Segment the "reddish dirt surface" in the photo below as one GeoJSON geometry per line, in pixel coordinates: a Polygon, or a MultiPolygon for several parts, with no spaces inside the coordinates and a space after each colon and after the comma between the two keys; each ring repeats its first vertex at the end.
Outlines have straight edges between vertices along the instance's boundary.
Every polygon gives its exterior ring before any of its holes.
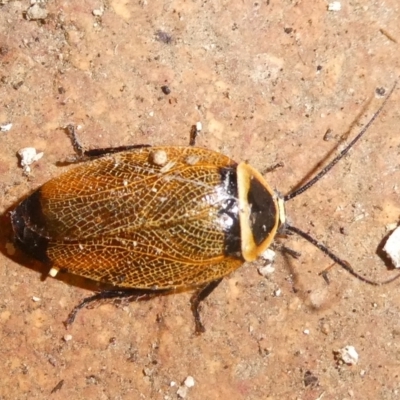
{"type": "MultiPolygon", "coordinates": [[[[245,265],[222,282],[205,303],[202,311],[207,332],[196,338],[189,303],[190,294],[181,294],[117,308],[109,303],[80,313],[68,332],[63,323],[71,309],[91,291],[56,279],[41,280],[40,267],[18,252],[11,258],[6,251],[11,238],[7,212],[25,196],[64,169],[55,165],[73,153],[69,140],[61,128],[69,123],[83,126],[78,135],[88,148],[144,143],[187,145],[191,125],[200,120],[204,126],[197,145],[220,151],[237,160],[246,160],[261,171],[281,161],[285,165],[267,176],[272,186],[284,194],[296,185],[349,136],[353,136],[381,104],[376,88],[389,89],[400,74],[400,28],[398,0],[375,2],[342,2],[342,11],[328,12],[326,1],[169,1],[55,1],[42,3],[48,14],[42,22],[24,18],[30,2],[1,0],[0,7],[0,124],[13,123],[10,132],[0,132],[1,211],[0,314],[0,399],[50,398],[55,399],[176,399],[178,389],[188,375],[193,376],[196,384],[187,390],[187,399],[397,399],[400,395],[400,282],[373,288],[334,266],[329,274],[330,286],[317,274],[332,263],[317,250],[296,236],[283,243],[303,253],[299,260],[287,260],[278,254],[275,272],[266,279],[257,273],[257,263],[245,265]],[[33,166],[29,178],[23,175],[15,152],[30,145],[45,153],[43,158],[33,166]],[[359,355],[358,365],[344,365],[335,360],[335,351],[347,345],[354,346],[359,355]],[[172,94],[162,94],[162,85],[169,85],[172,94]],[[314,384],[306,385],[305,376],[315,376],[314,384]],[[103,6],[102,16],[92,15],[103,6]]],[[[316,186],[286,206],[291,222],[311,233],[352,264],[359,273],[377,281],[393,276],[376,253],[388,231],[386,225],[399,223],[400,141],[400,89],[396,89],[378,120],[351,153],[316,186]]]]}

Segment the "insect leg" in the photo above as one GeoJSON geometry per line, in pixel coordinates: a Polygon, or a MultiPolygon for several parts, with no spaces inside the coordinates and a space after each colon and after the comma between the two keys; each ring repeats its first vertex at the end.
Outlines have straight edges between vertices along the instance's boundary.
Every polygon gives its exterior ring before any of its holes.
{"type": "Polygon", "coordinates": [[[151,147],[151,145],[126,145],[128,146],[123,146],[107,148],[97,149],[86,150],[84,153],[85,156],[90,158],[94,158],[104,156],[109,154],[113,154],[125,151],[129,151],[130,150],[151,147]]]}
{"type": "Polygon", "coordinates": [[[196,144],[196,139],[198,134],[198,130],[196,125],[192,125],[190,132],[189,146],[195,146],[196,144]]]}
{"type": "Polygon", "coordinates": [[[125,298],[129,301],[148,300],[154,297],[161,295],[165,295],[169,293],[173,292],[173,290],[160,290],[156,291],[152,290],[147,290],[134,289],[130,290],[106,290],[98,293],[94,295],[88,297],[84,299],[72,310],[64,324],[67,327],[73,323],[75,319],[78,312],[83,308],[87,307],[91,303],[108,299],[121,299],[125,298]]]}
{"type": "Polygon", "coordinates": [[[149,145],[131,145],[115,147],[96,149],[84,150],[77,137],[75,127],[70,124],[65,128],[67,133],[71,139],[73,147],[79,158],[79,159],[92,158],[100,157],[105,155],[118,153],[121,152],[136,149],[147,147],[152,147],[149,145]]]}
{"type": "Polygon", "coordinates": [[[219,284],[222,280],[222,278],[217,280],[213,281],[202,286],[195,292],[191,298],[191,305],[192,311],[195,321],[195,333],[198,335],[206,331],[201,321],[200,312],[200,303],[206,299],[219,284]]]}
{"type": "Polygon", "coordinates": [[[301,253],[290,248],[284,245],[282,245],[281,244],[280,249],[284,254],[288,254],[289,255],[293,258],[295,259],[299,259],[301,257],[301,253]]]}
{"type": "Polygon", "coordinates": [[[71,140],[74,150],[80,159],[84,157],[84,150],[77,137],[75,129],[75,125],[70,124],[65,127],[66,134],[67,133],[71,140]]]}

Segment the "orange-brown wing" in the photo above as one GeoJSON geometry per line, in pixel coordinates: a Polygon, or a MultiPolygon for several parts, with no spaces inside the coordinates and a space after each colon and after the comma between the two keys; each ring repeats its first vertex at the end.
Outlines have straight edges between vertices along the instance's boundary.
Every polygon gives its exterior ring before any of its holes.
{"type": "Polygon", "coordinates": [[[237,201],[228,197],[221,179],[221,168],[235,168],[235,163],[223,155],[198,148],[163,147],[159,148],[148,148],[111,155],[82,165],[47,183],[41,189],[42,210],[47,223],[46,228],[50,240],[47,253],[54,266],[88,278],[124,287],[149,288],[162,288],[181,287],[208,282],[224,276],[241,265],[242,260],[224,256],[225,236],[224,221],[220,213],[223,203],[237,201]],[[153,161],[153,154],[159,151],[164,152],[166,157],[160,165],[153,161]]]}
{"type": "Polygon", "coordinates": [[[48,252],[49,256],[54,262],[54,266],[60,268],[66,268],[68,272],[97,281],[127,288],[157,289],[188,288],[218,279],[225,276],[240,266],[244,262],[236,258],[221,256],[199,260],[172,256],[166,251],[157,251],[159,247],[152,247],[147,244],[147,238],[152,241],[162,239],[162,235],[155,235],[152,231],[137,236],[133,235],[134,241],[108,238],[90,240],[83,242],[75,242],[65,243],[61,242],[51,243],[48,252]]]}
{"type": "Polygon", "coordinates": [[[236,165],[228,157],[205,149],[186,147],[163,147],[159,148],[147,148],[114,154],[85,163],[48,182],[41,187],[41,206],[46,226],[41,228],[52,239],[76,239],[91,238],[95,236],[114,235],[122,231],[161,226],[172,221],[176,224],[178,220],[184,221],[194,213],[207,212],[208,202],[221,201],[216,196],[215,187],[221,185],[220,169],[236,165]],[[151,161],[152,155],[159,151],[165,152],[167,157],[166,164],[158,165],[151,161]]]}

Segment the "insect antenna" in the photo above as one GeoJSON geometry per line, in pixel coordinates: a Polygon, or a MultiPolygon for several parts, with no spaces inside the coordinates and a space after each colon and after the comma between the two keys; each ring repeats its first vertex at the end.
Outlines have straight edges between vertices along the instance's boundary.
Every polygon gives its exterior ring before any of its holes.
{"type": "MultiPolygon", "coordinates": [[[[351,142],[326,166],[313,178],[301,187],[290,192],[282,198],[285,202],[290,200],[303,193],[311,187],[325,175],[344,157],[355,144],[365,133],[382,111],[397,85],[397,81],[396,81],[381,105],[368,122],[351,142]]],[[[296,227],[292,226],[285,222],[284,225],[284,231],[290,231],[300,236],[312,244],[319,249],[336,263],[352,275],[365,283],[376,286],[388,284],[399,278],[400,274],[397,275],[385,281],[379,282],[370,280],[360,275],[354,271],[350,264],[336,255],[323,244],[315,239],[307,233],[296,227]]]]}
{"type": "Polygon", "coordinates": [[[351,265],[347,262],[336,255],[331,251],[323,244],[315,239],[311,236],[298,228],[285,223],[284,230],[293,232],[302,237],[320,250],[330,258],[336,263],[352,275],[362,281],[366,283],[374,286],[378,286],[388,284],[399,278],[400,274],[397,275],[385,281],[379,282],[370,280],[360,275],[352,269],[351,265]]]}
{"type": "Polygon", "coordinates": [[[283,197],[285,202],[290,200],[303,193],[311,187],[330,171],[349,151],[355,144],[365,133],[382,111],[397,85],[397,80],[379,108],[368,122],[352,141],[325,167],[313,178],[301,187],[290,192],[283,197]]]}

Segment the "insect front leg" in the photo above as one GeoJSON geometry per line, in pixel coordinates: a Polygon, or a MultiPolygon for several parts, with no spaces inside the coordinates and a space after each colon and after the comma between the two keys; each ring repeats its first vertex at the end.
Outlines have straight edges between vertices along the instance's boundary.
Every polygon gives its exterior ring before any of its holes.
{"type": "Polygon", "coordinates": [[[202,124],[199,122],[198,122],[194,125],[192,125],[190,133],[189,146],[195,146],[197,137],[202,129],[202,124]]]}

